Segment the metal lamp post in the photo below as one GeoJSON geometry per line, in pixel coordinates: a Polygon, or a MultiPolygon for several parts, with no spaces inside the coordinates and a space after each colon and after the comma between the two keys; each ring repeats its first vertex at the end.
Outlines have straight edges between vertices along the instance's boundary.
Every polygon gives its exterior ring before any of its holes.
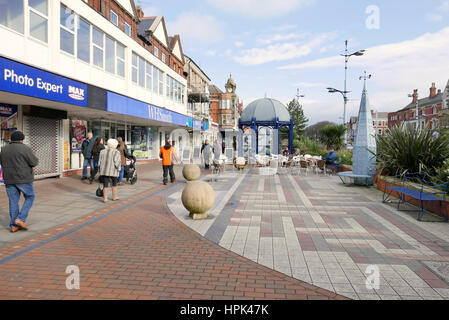
{"type": "MultiPolygon", "coordinates": [[[[416,99],[415,108],[416,112],[415,116],[416,122],[416,132],[419,132],[420,128],[419,119],[419,106],[418,93],[416,90],[416,99]]],[[[412,97],[413,98],[415,97],[415,93],[413,94],[409,94],[408,97],[412,97]]]]}
{"type": "MultiPolygon", "coordinates": [[[[340,55],[345,57],[345,77],[343,94],[344,100],[344,109],[343,120],[343,124],[346,125],[346,116],[347,100],[348,102],[347,95],[347,78],[348,62],[350,57],[353,56],[362,56],[366,50],[360,50],[356,52],[349,54],[348,51],[348,40],[346,40],[345,43],[345,54],[340,55]]],[[[344,143],[346,146],[347,142],[346,134],[344,136],[344,143]]]]}

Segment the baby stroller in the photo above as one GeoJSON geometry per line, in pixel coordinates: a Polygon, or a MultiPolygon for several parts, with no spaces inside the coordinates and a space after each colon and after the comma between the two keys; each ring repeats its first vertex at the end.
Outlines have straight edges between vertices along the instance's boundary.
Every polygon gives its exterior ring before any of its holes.
{"type": "Polygon", "coordinates": [[[127,155],[127,159],[126,162],[127,164],[124,169],[124,177],[128,183],[129,182],[132,185],[134,185],[137,181],[136,158],[136,157],[132,155],[127,155]]]}

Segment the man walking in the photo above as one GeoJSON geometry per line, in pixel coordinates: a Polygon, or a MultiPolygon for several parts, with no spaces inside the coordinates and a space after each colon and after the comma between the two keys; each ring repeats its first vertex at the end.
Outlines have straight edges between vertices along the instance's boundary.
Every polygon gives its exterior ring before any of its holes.
{"type": "Polygon", "coordinates": [[[210,167],[210,159],[212,151],[212,148],[208,140],[206,140],[202,147],[201,152],[202,154],[203,152],[204,161],[205,165],[205,169],[209,169],[210,167]]]}
{"type": "Polygon", "coordinates": [[[25,138],[23,133],[19,131],[15,131],[11,136],[11,143],[3,148],[0,154],[0,164],[3,169],[3,176],[7,194],[9,199],[10,223],[10,232],[16,232],[22,229],[23,230],[29,229],[25,224],[27,218],[34,201],[35,196],[33,187],[34,175],[33,168],[38,165],[38,158],[32,152],[31,148],[22,143],[25,138]],[[19,202],[21,192],[24,196],[25,200],[21,209],[19,212],[19,202]]]}
{"type": "Polygon", "coordinates": [[[175,180],[175,175],[173,169],[172,154],[178,163],[179,161],[175,149],[172,147],[169,140],[167,140],[165,146],[161,147],[160,151],[159,156],[162,160],[163,172],[163,184],[166,185],[168,181],[168,172],[170,175],[171,182],[172,184],[175,180]]]}
{"type": "Polygon", "coordinates": [[[92,132],[88,132],[87,139],[84,140],[82,144],[81,149],[84,159],[82,176],[81,180],[86,180],[87,178],[87,167],[90,166],[91,176],[94,170],[94,163],[93,159],[92,150],[95,142],[95,138],[94,140],[92,132]]]}

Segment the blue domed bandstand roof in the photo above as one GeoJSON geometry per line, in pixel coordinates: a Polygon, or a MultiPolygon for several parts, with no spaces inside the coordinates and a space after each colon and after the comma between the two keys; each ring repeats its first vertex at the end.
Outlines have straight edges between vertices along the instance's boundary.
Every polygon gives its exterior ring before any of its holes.
{"type": "Polygon", "coordinates": [[[246,123],[251,122],[254,118],[256,122],[266,122],[273,121],[277,118],[279,122],[290,122],[290,115],[285,105],[279,101],[274,99],[268,98],[263,98],[254,101],[247,106],[243,111],[240,120],[242,123],[246,123]]]}

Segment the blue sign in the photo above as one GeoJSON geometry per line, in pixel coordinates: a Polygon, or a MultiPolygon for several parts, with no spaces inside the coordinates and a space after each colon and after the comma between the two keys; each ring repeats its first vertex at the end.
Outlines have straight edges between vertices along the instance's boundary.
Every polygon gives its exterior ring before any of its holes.
{"type": "Polygon", "coordinates": [[[0,117],[3,117],[8,118],[16,113],[17,113],[17,106],[13,105],[5,104],[0,104],[0,117]]]}
{"type": "Polygon", "coordinates": [[[4,91],[33,97],[81,106],[87,106],[87,85],[29,66],[4,58],[0,57],[0,91],[4,91]]]}
{"type": "Polygon", "coordinates": [[[173,124],[185,127],[189,126],[189,118],[184,115],[146,103],[111,92],[107,92],[107,111],[131,116],[173,124]]]}

